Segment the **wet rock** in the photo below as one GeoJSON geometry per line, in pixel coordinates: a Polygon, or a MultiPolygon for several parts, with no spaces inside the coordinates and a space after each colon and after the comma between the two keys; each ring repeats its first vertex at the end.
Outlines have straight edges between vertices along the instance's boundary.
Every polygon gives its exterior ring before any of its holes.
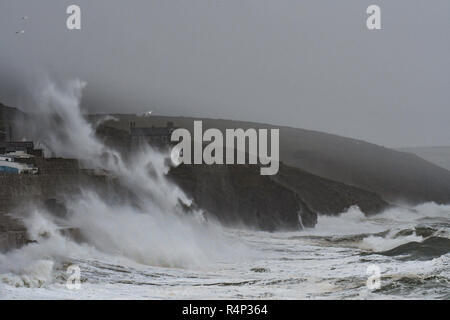
{"type": "Polygon", "coordinates": [[[388,256],[397,256],[403,260],[430,260],[441,256],[445,254],[450,252],[450,239],[446,238],[438,237],[431,237],[421,242],[415,242],[415,241],[404,244],[390,250],[385,251],[377,253],[378,254],[388,256]]]}

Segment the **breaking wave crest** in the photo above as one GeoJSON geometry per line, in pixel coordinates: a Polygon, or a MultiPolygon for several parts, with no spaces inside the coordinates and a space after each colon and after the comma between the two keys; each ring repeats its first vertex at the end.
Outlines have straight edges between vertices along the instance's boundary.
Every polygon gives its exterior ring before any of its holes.
{"type": "Polygon", "coordinates": [[[77,80],[60,87],[50,82],[38,93],[27,127],[28,134],[45,145],[47,155],[79,159],[83,166],[105,175],[120,187],[109,192],[86,186],[81,193],[63,196],[66,214],[58,215],[37,205],[30,207],[23,221],[32,242],[20,248],[0,255],[0,284],[7,286],[8,297],[64,297],[72,298],[113,297],[172,297],[171,292],[180,297],[210,298],[213,294],[224,298],[299,297],[311,297],[366,298],[368,293],[365,288],[366,266],[375,263],[381,265],[383,286],[378,292],[373,292],[375,298],[388,295],[422,297],[427,294],[448,299],[449,276],[450,206],[428,203],[410,208],[393,207],[378,215],[366,216],[355,206],[338,216],[319,216],[316,228],[293,232],[270,233],[247,230],[225,230],[205,219],[181,190],[166,179],[168,156],[146,147],[125,158],[96,138],[94,126],[84,119],[80,107],[80,101],[85,83],[77,80]],[[66,270],[72,263],[83,267],[84,289],[74,294],[65,290],[66,270]],[[21,291],[15,287],[45,287],[38,290],[21,291]]]}
{"type": "Polygon", "coordinates": [[[450,220],[450,206],[433,203],[426,203],[413,207],[393,207],[380,214],[372,216],[367,216],[356,207],[352,207],[339,216],[319,216],[316,228],[306,232],[307,234],[327,238],[330,242],[339,243],[373,253],[390,256],[407,257],[418,260],[435,258],[450,252],[450,236],[449,232],[450,220]]]}
{"type": "Polygon", "coordinates": [[[166,179],[167,167],[167,156],[147,146],[124,160],[121,154],[103,144],[95,135],[95,128],[85,120],[80,109],[80,101],[85,83],[76,79],[61,88],[50,82],[41,90],[27,127],[28,134],[45,144],[47,153],[56,156],[79,159],[85,167],[105,172],[116,180],[131,196],[120,199],[86,188],[81,194],[68,197],[65,201],[68,213],[66,217],[56,217],[41,208],[32,208],[24,221],[30,239],[36,241],[24,247],[0,256],[0,274],[9,274],[4,281],[26,286],[39,286],[49,281],[55,263],[60,264],[72,259],[102,257],[111,260],[121,259],[125,263],[136,263],[156,266],[190,268],[202,268],[217,261],[239,258],[247,249],[224,236],[220,227],[204,220],[201,211],[191,208],[191,202],[181,190],[166,179]],[[186,207],[191,213],[186,215],[186,207]]]}

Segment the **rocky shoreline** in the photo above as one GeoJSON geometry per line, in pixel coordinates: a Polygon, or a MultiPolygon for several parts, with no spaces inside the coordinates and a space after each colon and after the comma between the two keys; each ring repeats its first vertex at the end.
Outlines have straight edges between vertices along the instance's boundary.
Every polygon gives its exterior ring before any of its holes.
{"type": "Polygon", "coordinates": [[[317,216],[322,214],[329,215],[337,215],[354,205],[359,206],[362,211],[368,215],[382,212],[390,205],[376,194],[367,191],[315,176],[301,170],[281,164],[279,173],[274,176],[260,176],[258,167],[247,165],[230,165],[226,166],[218,165],[182,165],[171,170],[169,175],[194,201],[197,205],[223,224],[232,226],[239,225],[266,231],[287,230],[298,230],[304,227],[314,227],[317,221],[317,216]]]}
{"type": "MultiPolygon", "coordinates": [[[[375,194],[314,176],[300,170],[281,165],[279,177],[260,176],[258,167],[236,165],[230,166],[182,165],[169,171],[168,177],[183,189],[186,194],[193,200],[194,206],[203,210],[206,217],[218,221],[224,225],[234,227],[242,227],[267,231],[290,230],[298,230],[304,227],[315,227],[318,214],[338,214],[353,205],[357,205],[368,214],[374,214],[386,208],[388,204],[375,194]]],[[[52,210],[48,203],[64,203],[64,196],[78,194],[86,187],[116,193],[116,195],[123,194],[123,190],[108,176],[81,169],[75,159],[36,159],[37,165],[42,172],[37,175],[0,174],[0,251],[16,248],[29,242],[25,228],[19,219],[29,203],[52,210]]]]}
{"type": "MultiPolygon", "coordinates": [[[[226,226],[247,228],[268,231],[296,230],[315,227],[318,215],[338,215],[352,206],[357,206],[367,215],[380,213],[391,205],[380,196],[372,191],[319,176],[281,162],[278,174],[273,176],[261,176],[257,165],[181,165],[169,170],[168,178],[182,189],[193,201],[193,207],[203,210],[207,219],[215,220],[226,226]]],[[[124,194],[132,195],[133,190],[126,190],[105,172],[100,173],[82,169],[76,159],[47,158],[35,157],[32,163],[40,169],[37,175],[0,174],[0,250],[4,251],[24,244],[29,241],[24,227],[20,220],[21,214],[28,203],[50,209],[47,204],[52,203],[64,207],[64,197],[79,194],[83,189],[92,188],[99,192],[107,193],[118,200],[124,194]]],[[[129,132],[113,126],[101,125],[97,128],[97,136],[107,145],[115,148],[124,154],[132,154],[129,132]]],[[[7,108],[7,115],[2,117],[3,121],[11,121],[13,109],[7,108]]]]}

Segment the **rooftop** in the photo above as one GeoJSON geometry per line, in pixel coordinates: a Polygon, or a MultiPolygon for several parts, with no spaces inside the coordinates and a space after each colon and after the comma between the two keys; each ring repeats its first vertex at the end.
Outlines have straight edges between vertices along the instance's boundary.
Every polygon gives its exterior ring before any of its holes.
{"type": "Polygon", "coordinates": [[[144,127],[140,128],[133,127],[129,129],[132,136],[167,136],[171,135],[174,129],[175,128],[161,127],[144,127]]]}

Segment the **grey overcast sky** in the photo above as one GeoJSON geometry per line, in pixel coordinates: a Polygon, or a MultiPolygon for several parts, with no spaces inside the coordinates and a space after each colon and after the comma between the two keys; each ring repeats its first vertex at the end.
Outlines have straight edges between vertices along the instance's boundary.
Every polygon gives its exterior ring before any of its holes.
{"type": "Polygon", "coordinates": [[[79,78],[88,82],[82,106],[92,112],[116,112],[131,113],[152,110],[157,114],[222,118],[263,122],[323,131],[360,139],[390,147],[450,145],[450,0],[347,0],[341,1],[329,0],[102,0],[0,0],[0,102],[20,107],[26,99],[27,94],[45,73],[58,81],[79,78]],[[66,30],[66,7],[71,4],[80,5],[82,12],[82,31],[66,30]],[[366,28],[366,9],[371,4],[380,5],[382,12],[382,30],[370,31],[366,28]],[[25,30],[25,34],[15,34],[20,30],[25,30]]]}

